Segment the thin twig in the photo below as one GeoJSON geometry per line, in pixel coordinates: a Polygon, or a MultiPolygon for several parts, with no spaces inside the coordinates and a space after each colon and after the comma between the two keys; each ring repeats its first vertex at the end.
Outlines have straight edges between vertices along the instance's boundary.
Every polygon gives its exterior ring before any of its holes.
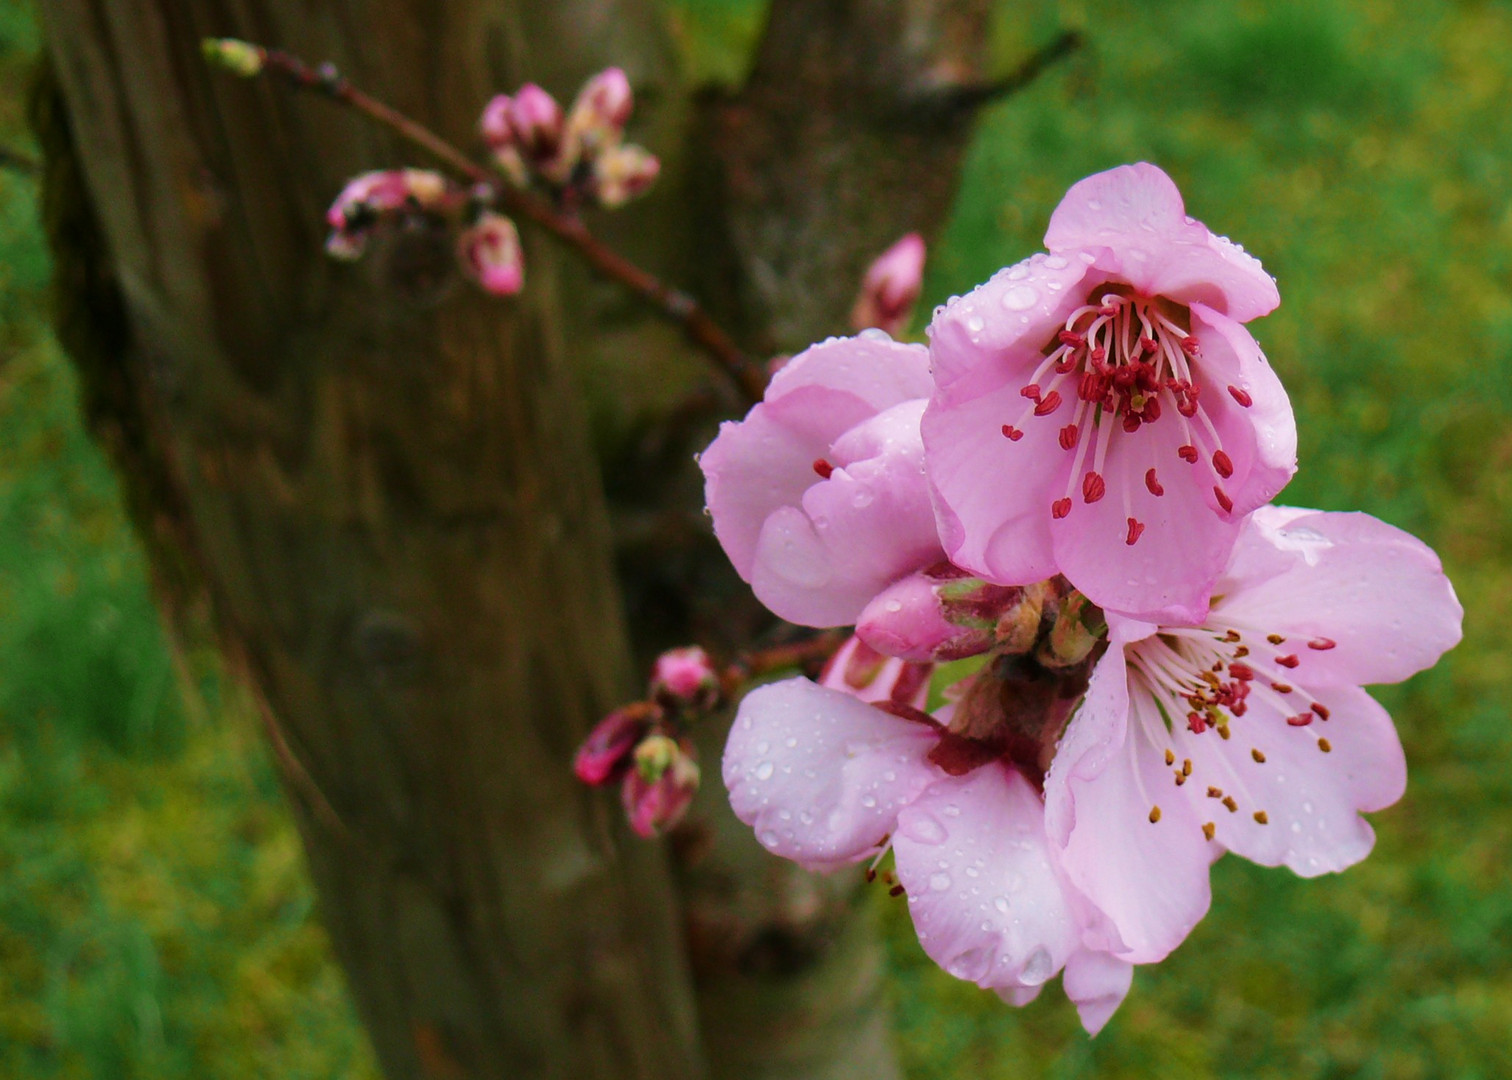
{"type": "Polygon", "coordinates": [[[701,349],[734,384],[748,404],[762,400],[767,378],[763,366],[747,357],[733,340],[691,296],[670,286],[599,241],[578,218],[560,213],[541,197],[513,186],[507,179],[476,161],[423,125],[356,87],[330,64],[313,67],[297,57],[281,50],[260,49],[263,68],[283,73],[296,88],[317,91],[364,114],[425,151],[474,184],[486,184],[509,213],[539,225],[573,249],[595,270],[627,287],[668,320],[680,326],[690,341],[701,349]]]}
{"type": "Polygon", "coordinates": [[[760,650],[752,650],[741,653],[722,673],[721,681],[724,686],[738,685],[765,674],[790,668],[809,668],[829,659],[848,640],[849,634],[847,630],[830,630],[799,641],[774,646],[760,650]]]}
{"type": "Polygon", "coordinates": [[[1002,77],[984,82],[951,86],[937,91],[936,104],[954,112],[968,112],[1013,94],[1030,84],[1048,67],[1079,49],[1085,42],[1084,35],[1078,30],[1066,30],[1050,42],[1036,50],[1013,71],[1002,77]]]}

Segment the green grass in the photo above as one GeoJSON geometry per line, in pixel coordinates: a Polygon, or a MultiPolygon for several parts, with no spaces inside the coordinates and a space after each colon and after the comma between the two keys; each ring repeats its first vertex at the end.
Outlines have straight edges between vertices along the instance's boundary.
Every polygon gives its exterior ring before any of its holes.
{"type": "MultiPolygon", "coordinates": [[[[944,975],[921,955],[899,903],[888,918],[900,1044],[912,1080],[1047,1077],[1501,1078],[1512,1075],[1512,629],[1512,216],[1505,179],[1512,167],[1512,7],[1494,2],[1197,5],[1164,0],[1015,5],[994,30],[1005,67],[1060,25],[1083,23],[1093,48],[985,117],[954,217],[930,264],[929,296],[938,301],[1037,249],[1048,215],[1071,182],[1092,171],[1143,157],[1175,176],[1193,214],[1256,252],[1280,281],[1282,308],[1254,327],[1298,407],[1302,467],[1285,500],[1330,509],[1363,509],[1421,535],[1440,551],[1467,607],[1466,640],[1436,671],[1379,693],[1399,721],[1412,769],[1407,798],[1376,817],[1377,853],[1347,874],[1309,882],[1226,858],[1214,868],[1214,911],[1166,963],[1138,971],[1131,997],[1100,1038],[1088,1042],[1056,988],[1022,1011],[944,975]]],[[[169,656],[109,469],[79,428],[72,375],[36,318],[47,273],[28,181],[0,171],[0,1065],[0,1076],[103,1079],[373,1076],[370,1059],[317,921],[297,843],[254,726],[235,701],[221,702],[206,658],[169,656]],[[178,666],[193,674],[191,707],[180,705],[178,666]]],[[[700,75],[731,82],[743,70],[759,7],[748,0],[668,0],[700,75]]],[[[22,147],[17,93],[38,36],[23,4],[0,4],[0,139],[22,147]]]]}

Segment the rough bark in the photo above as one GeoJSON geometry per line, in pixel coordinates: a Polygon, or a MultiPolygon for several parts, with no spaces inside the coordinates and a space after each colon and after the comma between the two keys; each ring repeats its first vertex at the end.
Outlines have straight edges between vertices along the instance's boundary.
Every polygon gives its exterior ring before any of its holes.
{"type": "MultiPolygon", "coordinates": [[[[634,691],[599,479],[579,393],[586,387],[618,539],[617,571],[642,651],[693,637],[733,646],[768,624],[709,536],[690,454],[709,427],[709,407],[669,429],[662,421],[691,390],[728,405],[674,333],[528,235],[528,290],[517,303],[491,302],[456,284],[448,253],[427,235],[404,235],[355,268],[321,258],[321,210],[350,173],[419,161],[358,118],[268,84],[239,84],[200,67],[199,36],[239,35],[323,59],[464,146],[485,97],[530,78],[565,96],[590,71],[612,62],[628,68],[639,97],[636,135],[669,165],[658,196],[598,225],[638,260],[711,298],[756,348],[793,349],[841,328],[862,267],[904,231],[937,229],[955,184],[969,116],[953,92],[980,82],[986,0],[777,0],[750,84],[734,97],[704,97],[682,146],[691,100],[670,66],[658,24],[638,0],[344,1],[314,9],[286,1],[50,0],[43,13],[67,108],[54,115],[50,179],[66,342],[84,369],[94,426],[115,455],[166,594],[208,589],[223,638],[261,698],[334,941],[389,1076],[680,1077],[702,1074],[688,962],[711,1075],[722,1080],[835,1080],[897,1076],[881,1006],[880,957],[855,877],[818,880],[762,851],[711,782],[676,850],[686,923],[678,925],[661,854],[626,839],[611,800],[572,787],[565,765],[587,723],[634,691]]],[[[722,731],[703,733],[707,777],[715,780],[722,731]]]]}
{"type": "Polygon", "coordinates": [[[554,251],[531,244],[531,290],[516,304],[493,303],[455,282],[449,252],[426,234],[402,236],[362,268],[334,267],[320,253],[321,206],[350,174],[408,156],[361,120],[268,85],[234,83],[199,63],[198,40],[206,34],[244,35],[331,59],[398,105],[466,144],[479,105],[494,88],[531,78],[566,83],[607,58],[644,51],[625,28],[649,25],[635,4],[427,4],[354,0],[320,9],[273,3],[199,5],[61,0],[42,10],[87,186],[122,299],[120,325],[101,336],[112,388],[100,390],[126,413],[116,448],[149,447],[156,474],[141,490],[149,520],[162,515],[211,592],[218,624],[264,702],[332,936],[385,1069],[393,1077],[698,1077],[702,1071],[676,909],[661,851],[627,839],[614,807],[575,785],[564,765],[585,727],[632,688],[602,495],[573,373],[564,353],[554,251]]]}

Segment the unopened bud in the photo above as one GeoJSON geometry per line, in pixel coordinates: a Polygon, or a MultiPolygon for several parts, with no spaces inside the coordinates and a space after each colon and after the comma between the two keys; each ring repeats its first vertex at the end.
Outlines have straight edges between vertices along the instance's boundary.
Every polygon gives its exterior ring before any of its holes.
{"type": "Polygon", "coordinates": [[[904,236],[873,262],[867,271],[851,315],[852,327],[858,331],[870,328],[880,328],[893,336],[906,329],[921,291],[926,252],[925,242],[919,234],[911,233],[904,236]]]}
{"type": "Polygon", "coordinates": [[[618,143],[632,111],[633,95],[629,81],[622,69],[611,67],[591,77],[579,92],[567,121],[568,137],[584,156],[591,157],[604,148],[618,143]]]}
{"type": "Polygon", "coordinates": [[[929,684],[934,668],[932,663],[916,663],[884,655],[867,644],[860,636],[852,635],[828,661],[818,682],[821,686],[841,691],[869,703],[890,702],[922,709],[927,699],[929,684]]]}
{"type": "Polygon", "coordinates": [[[509,116],[513,99],[508,95],[499,94],[492,98],[485,107],[479,122],[479,130],[495,161],[511,182],[518,187],[528,186],[528,171],[519,149],[509,116]]]}
{"type": "Polygon", "coordinates": [[[613,210],[647,191],[659,175],[660,167],[659,160],[643,148],[634,145],[610,146],[593,160],[593,193],[600,205],[613,210]]]}
{"type": "Polygon", "coordinates": [[[650,684],[650,696],[670,710],[707,711],[716,705],[720,696],[720,684],[717,670],[705,650],[696,645],[667,650],[657,658],[653,666],[650,684]]]}
{"type": "Polygon", "coordinates": [[[578,779],[589,785],[600,786],[617,780],[629,769],[635,749],[661,715],[660,709],[648,702],[636,702],[611,712],[592,731],[576,753],[574,760],[574,772],[578,779]]]}
{"type": "MultiPolygon", "coordinates": [[[[963,581],[970,588],[986,587],[986,583],[974,578],[946,581],[926,571],[918,571],[900,580],[876,596],[860,614],[855,633],[868,645],[882,654],[914,662],[949,661],[983,653],[992,646],[994,619],[967,617],[958,622],[947,616],[946,601],[942,599],[941,590],[948,587],[960,592],[963,581]]],[[[954,601],[949,608],[953,612],[970,606],[954,601]]]]}
{"type": "Polygon", "coordinates": [[[524,84],[507,105],[508,122],[516,145],[527,164],[547,178],[556,182],[565,182],[576,162],[564,150],[564,117],[560,107],[552,95],[535,84],[524,84]]]}
{"type": "Polygon", "coordinates": [[[484,290],[495,295],[507,296],[517,294],[523,286],[524,272],[523,252],[518,232],[512,219],[486,210],[472,226],[464,230],[458,238],[458,256],[465,268],[484,290]]]}
{"type": "Polygon", "coordinates": [[[1073,667],[1085,660],[1097,643],[1107,632],[1107,624],[1103,611],[1078,591],[1072,591],[1061,599],[1054,623],[1038,651],[1037,657],[1046,667],[1059,668],[1073,667]]]}
{"type": "Polygon", "coordinates": [[[625,775],[622,788],[623,804],[631,826],[639,835],[649,838],[659,835],[675,825],[684,815],[699,787],[700,771],[690,746],[662,735],[653,735],[642,741],[635,751],[635,767],[625,775]]]}
{"type": "Polygon", "coordinates": [[[202,52],[210,63],[243,78],[253,78],[262,71],[265,61],[265,51],[260,47],[234,38],[207,38],[202,41],[202,52]]]}

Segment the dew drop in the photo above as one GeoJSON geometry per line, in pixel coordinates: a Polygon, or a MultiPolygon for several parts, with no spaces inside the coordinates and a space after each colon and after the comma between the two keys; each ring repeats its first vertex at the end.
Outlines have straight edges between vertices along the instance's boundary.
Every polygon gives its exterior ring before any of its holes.
{"type": "Polygon", "coordinates": [[[770,779],[774,771],[774,764],[770,761],[762,761],[756,768],[755,773],[756,779],[764,781],[770,779]]]}
{"type": "Polygon", "coordinates": [[[1059,255],[1050,255],[1045,260],[1044,264],[1048,269],[1059,270],[1068,267],[1068,260],[1059,255]]]}
{"type": "Polygon", "coordinates": [[[1005,896],[999,896],[994,898],[993,903],[994,907],[1000,912],[1005,914],[1009,911],[1010,905],[1008,898],[1005,896]]]}
{"type": "Polygon", "coordinates": [[[1002,299],[1002,303],[1005,308],[1016,311],[1024,311],[1034,306],[1039,298],[1037,290],[1032,286],[1025,284],[1013,287],[1006,292],[1002,299]]]}
{"type": "Polygon", "coordinates": [[[930,877],[930,886],[932,890],[940,892],[948,890],[951,886],[952,880],[949,874],[942,872],[937,872],[930,877]]]}
{"type": "Polygon", "coordinates": [[[1048,951],[1043,947],[1038,947],[1030,955],[1020,973],[1020,981],[1027,985],[1033,986],[1044,983],[1053,972],[1053,961],[1048,951]]]}
{"type": "Polygon", "coordinates": [[[981,332],[985,326],[984,320],[979,316],[974,315],[969,317],[966,323],[967,329],[973,334],[981,332]]]}

